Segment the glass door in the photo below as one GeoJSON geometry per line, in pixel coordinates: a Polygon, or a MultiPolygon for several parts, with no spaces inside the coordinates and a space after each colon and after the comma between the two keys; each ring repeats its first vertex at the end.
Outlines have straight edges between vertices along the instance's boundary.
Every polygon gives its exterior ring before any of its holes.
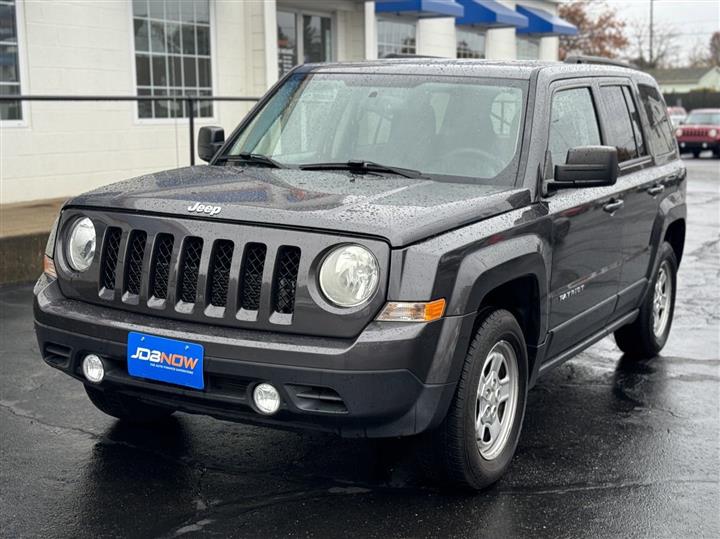
{"type": "Polygon", "coordinates": [[[296,14],[292,12],[286,12],[277,10],[278,39],[278,62],[279,76],[281,77],[297,64],[297,41],[296,14]]]}
{"type": "Polygon", "coordinates": [[[331,61],[333,57],[333,28],[331,16],[292,11],[277,10],[278,36],[278,62],[279,76],[281,77],[299,63],[322,62],[331,61]]]}

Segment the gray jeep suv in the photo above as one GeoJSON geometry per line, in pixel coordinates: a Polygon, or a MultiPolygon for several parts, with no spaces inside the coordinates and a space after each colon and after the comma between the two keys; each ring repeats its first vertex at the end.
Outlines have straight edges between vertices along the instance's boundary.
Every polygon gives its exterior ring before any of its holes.
{"type": "Polygon", "coordinates": [[[179,411],[283,428],[324,429],[348,437],[415,436],[430,473],[447,482],[479,490],[497,480],[508,467],[520,436],[527,393],[539,376],[613,332],[621,350],[637,358],[656,356],[669,335],[685,231],[685,168],[680,161],[664,102],[653,79],[640,71],[578,59],[575,64],[405,59],[297,67],[272,88],[227,140],[221,128],[201,128],[198,152],[210,164],[159,172],[105,187],[72,199],[64,206],[48,243],[44,272],[35,288],[35,325],[43,360],[82,382],[92,402],[101,410],[124,421],[155,421],[179,411]]]}

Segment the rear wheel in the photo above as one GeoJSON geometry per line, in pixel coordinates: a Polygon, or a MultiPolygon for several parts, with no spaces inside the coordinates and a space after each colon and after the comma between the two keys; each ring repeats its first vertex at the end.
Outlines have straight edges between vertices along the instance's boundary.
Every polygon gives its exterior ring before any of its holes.
{"type": "Polygon", "coordinates": [[[112,390],[102,390],[85,385],[86,392],[91,402],[101,411],[111,416],[124,421],[134,423],[151,423],[161,421],[174,413],[174,410],[145,403],[135,398],[120,394],[112,390]]]}
{"type": "Polygon", "coordinates": [[[651,284],[639,312],[638,316],[634,322],[619,329],[614,334],[616,342],[622,351],[639,358],[650,358],[656,356],[664,346],[669,335],[673,319],[677,277],[677,260],[674,252],[669,243],[665,242],[661,245],[660,260],[651,284]]]}
{"type": "Polygon", "coordinates": [[[426,434],[422,451],[423,463],[429,475],[438,481],[479,491],[497,481],[508,468],[517,446],[524,414],[527,389],[527,354],[523,334],[514,316],[506,310],[495,310],[486,315],[480,324],[467,354],[459,383],[451,406],[445,419],[438,429],[426,434]]]}

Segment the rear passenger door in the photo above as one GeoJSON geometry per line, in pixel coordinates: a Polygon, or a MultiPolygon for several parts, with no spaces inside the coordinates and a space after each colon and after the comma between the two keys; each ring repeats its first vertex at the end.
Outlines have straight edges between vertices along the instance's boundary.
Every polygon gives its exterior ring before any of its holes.
{"type": "MultiPolygon", "coordinates": [[[[603,187],[564,189],[543,198],[551,215],[553,230],[552,234],[553,252],[550,282],[549,319],[551,338],[547,354],[548,360],[557,357],[605,327],[615,307],[622,265],[622,231],[620,186],[615,185],[603,187]]],[[[568,150],[574,147],[603,144],[604,139],[599,118],[598,87],[590,83],[561,82],[551,86],[551,108],[547,150],[549,164],[546,168],[551,176],[555,165],[565,163],[568,150]]]]}
{"type": "Polygon", "coordinates": [[[620,172],[617,183],[624,206],[617,216],[622,222],[622,256],[623,260],[616,316],[622,315],[636,307],[646,285],[652,253],[652,234],[664,185],[662,175],[655,165],[647,147],[646,138],[640,116],[638,96],[630,79],[607,79],[600,82],[601,120],[606,137],[605,144],[617,147],[620,172]]]}

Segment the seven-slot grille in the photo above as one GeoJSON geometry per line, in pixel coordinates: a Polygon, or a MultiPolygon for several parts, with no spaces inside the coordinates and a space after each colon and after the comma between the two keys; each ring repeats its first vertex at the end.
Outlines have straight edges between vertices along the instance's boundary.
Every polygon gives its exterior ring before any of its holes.
{"type": "MultiPolygon", "coordinates": [[[[103,292],[115,290],[119,275],[123,275],[122,282],[123,293],[140,295],[145,281],[147,281],[147,300],[163,301],[174,298],[177,303],[197,307],[225,308],[232,304],[238,310],[256,312],[260,310],[264,276],[268,251],[266,244],[253,242],[237,245],[230,239],[206,240],[197,236],[177,237],[167,233],[160,233],[151,238],[145,230],[130,230],[124,239],[120,228],[110,226],[105,233],[102,247],[98,288],[102,298],[113,299],[103,292]],[[238,280],[237,289],[231,290],[231,281],[238,280]],[[230,298],[231,291],[238,296],[230,298]],[[143,268],[150,268],[145,275],[143,268]]],[[[271,311],[287,315],[293,314],[301,252],[299,247],[281,245],[273,262],[274,271],[271,286],[271,311]]]]}
{"type": "Polygon", "coordinates": [[[704,137],[709,136],[708,134],[709,128],[690,128],[681,126],[682,134],[684,136],[695,136],[704,137]]]}

